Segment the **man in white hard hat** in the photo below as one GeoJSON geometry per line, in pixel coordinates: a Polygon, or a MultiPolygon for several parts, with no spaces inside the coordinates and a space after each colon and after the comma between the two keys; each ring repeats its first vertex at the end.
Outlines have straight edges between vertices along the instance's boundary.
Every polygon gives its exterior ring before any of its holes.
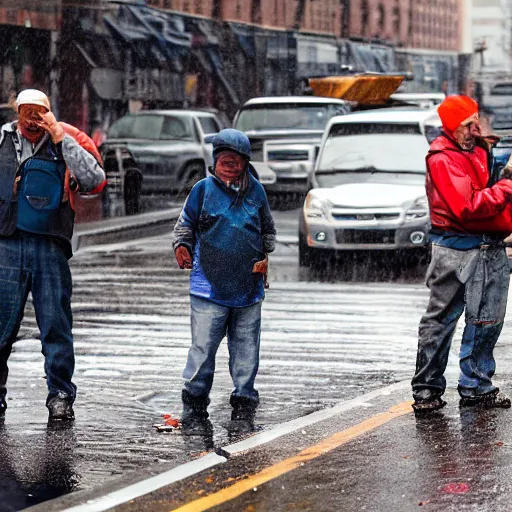
{"type": "Polygon", "coordinates": [[[72,256],[71,241],[74,221],[73,198],[77,191],[85,194],[101,187],[105,181],[105,174],[101,166],[101,159],[93,142],[88,136],[74,127],[57,121],[51,110],[50,100],[41,90],[28,89],[19,93],[16,102],[18,120],[0,127],[0,292],[2,299],[0,310],[0,418],[5,417],[8,369],[7,361],[21,324],[28,293],[32,293],[36,319],[40,331],[48,390],[47,406],[50,420],[74,420],[73,402],[76,396],[76,387],[72,381],[74,370],[74,357],[71,306],[72,283],[68,260],[72,256]]]}

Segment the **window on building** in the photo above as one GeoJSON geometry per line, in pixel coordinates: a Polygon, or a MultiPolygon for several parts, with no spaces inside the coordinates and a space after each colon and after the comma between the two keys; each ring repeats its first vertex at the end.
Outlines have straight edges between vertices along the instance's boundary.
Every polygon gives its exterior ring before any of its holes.
{"type": "Polygon", "coordinates": [[[399,2],[399,0],[395,0],[395,5],[393,8],[393,29],[398,38],[400,39],[401,29],[401,12],[399,2]]]}
{"type": "Polygon", "coordinates": [[[365,34],[368,32],[369,28],[369,10],[368,1],[366,0],[362,0],[361,5],[361,17],[362,33],[365,34]]]}
{"type": "Polygon", "coordinates": [[[251,5],[251,20],[252,22],[257,24],[261,24],[261,0],[252,0],[251,5]]]}
{"type": "Polygon", "coordinates": [[[386,14],[384,5],[381,2],[378,6],[378,26],[380,34],[385,30],[386,18],[386,14]]]}

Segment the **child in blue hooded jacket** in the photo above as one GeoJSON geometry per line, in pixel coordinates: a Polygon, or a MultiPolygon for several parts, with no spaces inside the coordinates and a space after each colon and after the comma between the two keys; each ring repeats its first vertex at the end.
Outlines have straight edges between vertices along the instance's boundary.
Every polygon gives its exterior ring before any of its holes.
{"type": "Polygon", "coordinates": [[[173,246],[178,264],[183,269],[191,269],[190,287],[192,343],[183,376],[185,381],[182,397],[183,404],[182,423],[185,431],[209,428],[207,407],[215,369],[215,356],[221,341],[227,334],[230,359],[230,371],[234,386],[230,401],[233,408],[232,420],[252,420],[259,401],[258,393],[254,386],[259,363],[261,313],[268,263],[267,254],[274,250],[276,232],[265,191],[254,175],[255,171],[250,164],[251,150],[249,139],[242,132],[227,128],[211,138],[214,160],[213,174],[197,183],[189,194],[174,230],[173,246]]]}

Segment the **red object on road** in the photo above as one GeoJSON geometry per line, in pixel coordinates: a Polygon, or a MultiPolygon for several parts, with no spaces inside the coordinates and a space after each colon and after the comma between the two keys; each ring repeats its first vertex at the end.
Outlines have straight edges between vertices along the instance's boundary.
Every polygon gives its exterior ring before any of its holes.
{"type": "Polygon", "coordinates": [[[443,492],[450,494],[462,494],[466,493],[470,491],[470,486],[466,483],[452,483],[445,485],[442,489],[443,492]]]}

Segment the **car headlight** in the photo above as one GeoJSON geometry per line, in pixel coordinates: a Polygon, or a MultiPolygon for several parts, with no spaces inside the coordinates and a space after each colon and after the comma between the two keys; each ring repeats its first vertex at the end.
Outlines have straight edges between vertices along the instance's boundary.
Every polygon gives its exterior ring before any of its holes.
{"type": "Polygon", "coordinates": [[[325,204],[319,199],[308,194],[305,201],[304,206],[304,212],[306,217],[313,219],[326,218],[325,209],[325,204]]]}
{"type": "Polygon", "coordinates": [[[408,208],[406,212],[406,220],[408,221],[419,220],[428,218],[429,214],[428,200],[426,196],[424,196],[415,200],[408,208]]]}

